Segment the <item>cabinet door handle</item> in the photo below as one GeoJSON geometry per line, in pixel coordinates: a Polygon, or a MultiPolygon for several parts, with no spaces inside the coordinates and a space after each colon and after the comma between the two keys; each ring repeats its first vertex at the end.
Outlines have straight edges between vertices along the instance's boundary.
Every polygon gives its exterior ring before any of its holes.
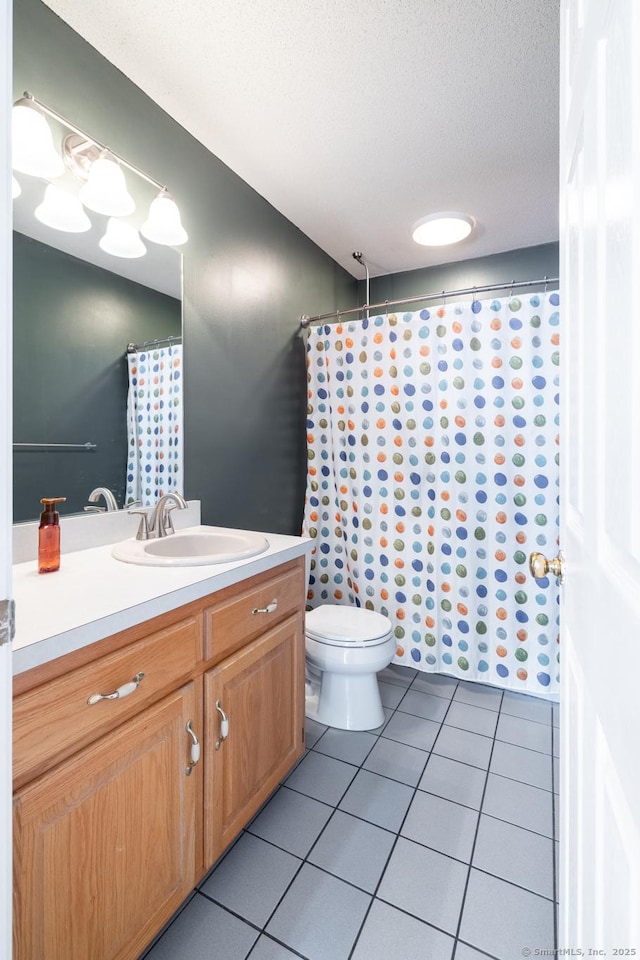
{"type": "Polygon", "coordinates": [[[192,728],[192,722],[190,719],[186,724],[186,731],[191,738],[190,759],[187,765],[185,772],[188,777],[192,773],[192,769],[199,763],[201,750],[199,741],[195,733],[192,728]]]}
{"type": "Polygon", "coordinates": [[[263,614],[268,614],[276,611],[278,605],[278,601],[275,597],[266,607],[262,608],[254,608],[252,611],[252,615],[263,614]]]}
{"type": "Polygon", "coordinates": [[[229,735],[229,721],[227,716],[221,705],[221,701],[217,699],[215,706],[220,715],[221,720],[220,725],[220,731],[219,736],[216,742],[215,749],[218,750],[221,744],[229,735]]]}
{"type": "Polygon", "coordinates": [[[115,700],[123,698],[135,692],[144,677],[144,673],[138,672],[130,682],[124,684],[112,693],[105,695],[98,693],[91,695],[87,701],[87,705],[92,705],[104,700],[115,700]]]}

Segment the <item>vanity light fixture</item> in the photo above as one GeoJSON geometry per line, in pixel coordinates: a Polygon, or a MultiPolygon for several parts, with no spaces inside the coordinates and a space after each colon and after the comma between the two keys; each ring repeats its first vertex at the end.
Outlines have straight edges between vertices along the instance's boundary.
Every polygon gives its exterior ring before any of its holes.
{"type": "MultiPolygon", "coordinates": [[[[65,163],[73,173],[85,182],[79,193],[80,201],[89,209],[112,218],[130,215],[135,209],[135,203],[127,189],[123,171],[123,166],[154,186],[159,192],[152,202],[143,229],[146,237],[157,244],[175,246],[186,243],[188,236],[181,223],[178,207],[165,186],[72,124],[65,118],[27,92],[13,106],[14,169],[49,180],[64,173],[64,165],[61,156],[55,149],[51,132],[45,116],[47,114],[73,132],[63,141],[63,154],[65,163]]],[[[134,257],[141,256],[147,251],[136,229],[125,223],[126,230],[120,231],[110,223],[100,245],[103,250],[117,256],[134,257]]]]}
{"type": "Polygon", "coordinates": [[[107,151],[103,151],[97,159],[91,164],[87,181],[81,189],[79,195],[81,202],[90,209],[98,213],[112,217],[127,216],[135,211],[135,202],[128,192],[123,172],[116,158],[107,151]]]}
{"type": "Polygon", "coordinates": [[[19,183],[15,176],[12,176],[12,199],[19,197],[22,191],[19,183]]]}
{"type": "Polygon", "coordinates": [[[57,185],[49,184],[46,188],[43,202],[35,209],[35,215],[38,220],[51,228],[70,233],[79,233],[88,231],[91,227],[91,221],[85,212],[79,199],[57,185]]]}
{"type": "Polygon", "coordinates": [[[151,203],[147,219],[143,224],[141,228],[142,235],[155,243],[172,246],[184,243],[188,238],[187,234],[182,225],[179,210],[175,200],[163,189],[151,203]]]}
{"type": "Polygon", "coordinates": [[[33,98],[27,94],[15,103],[12,112],[12,164],[14,169],[32,176],[52,179],[64,174],[64,165],[61,157],[54,146],[52,133],[42,108],[33,98]]]}
{"type": "Polygon", "coordinates": [[[427,246],[442,246],[460,242],[470,234],[475,226],[475,220],[471,217],[461,213],[453,212],[439,212],[423,218],[414,224],[412,236],[415,242],[427,246]]]}
{"type": "Polygon", "coordinates": [[[129,224],[115,218],[110,218],[107,223],[106,232],[99,242],[100,248],[105,252],[117,257],[132,259],[146,255],[146,248],[137,230],[129,224]]]}

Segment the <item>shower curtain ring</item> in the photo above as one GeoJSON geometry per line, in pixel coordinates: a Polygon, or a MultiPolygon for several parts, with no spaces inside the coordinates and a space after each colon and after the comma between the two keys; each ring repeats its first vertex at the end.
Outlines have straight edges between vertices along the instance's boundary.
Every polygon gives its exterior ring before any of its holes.
{"type": "Polygon", "coordinates": [[[548,285],[548,277],[549,276],[545,275],[544,280],[544,294],[546,297],[548,285]]]}
{"type": "Polygon", "coordinates": [[[512,284],[511,284],[509,296],[511,300],[513,296],[513,290],[515,282],[515,280],[512,280],[512,284]]]}

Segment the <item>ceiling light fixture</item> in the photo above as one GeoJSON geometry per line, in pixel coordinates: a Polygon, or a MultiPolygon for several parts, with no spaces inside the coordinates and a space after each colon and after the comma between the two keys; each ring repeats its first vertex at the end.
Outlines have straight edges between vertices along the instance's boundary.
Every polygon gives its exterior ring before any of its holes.
{"type": "Polygon", "coordinates": [[[35,209],[35,216],[40,222],[54,229],[69,233],[79,233],[88,231],[91,227],[91,221],[85,212],[79,199],[57,185],[49,184],[46,189],[43,202],[35,209]]]}
{"type": "Polygon", "coordinates": [[[415,242],[427,246],[443,246],[459,242],[469,236],[475,226],[475,220],[471,217],[461,213],[451,212],[439,212],[423,218],[414,224],[412,236],[415,242]]]}
{"type": "MultiPolygon", "coordinates": [[[[72,124],[62,116],[27,92],[13,106],[13,165],[15,169],[48,180],[63,173],[65,168],[61,156],[54,147],[52,133],[45,116],[47,114],[73,132],[63,142],[64,161],[74,174],[85,182],[79,193],[80,201],[89,209],[110,217],[129,216],[135,209],[135,202],[128,192],[122,167],[126,168],[154,186],[159,192],[152,202],[144,227],[147,237],[158,244],[176,246],[187,242],[188,236],[181,223],[180,213],[174,199],[168,193],[165,186],[72,124]]],[[[137,230],[125,224],[137,239],[136,244],[111,243],[114,229],[109,222],[101,247],[108,252],[114,252],[110,247],[137,251],[133,253],[113,253],[118,256],[142,256],[146,251],[137,230]]],[[[46,216],[49,205],[46,198],[38,209],[46,216]]]]}

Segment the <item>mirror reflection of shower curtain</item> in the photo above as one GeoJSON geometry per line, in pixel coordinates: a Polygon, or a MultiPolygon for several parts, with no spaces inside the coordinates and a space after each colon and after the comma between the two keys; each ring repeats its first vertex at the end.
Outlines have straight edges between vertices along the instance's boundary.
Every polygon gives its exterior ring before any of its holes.
{"type": "Polygon", "coordinates": [[[140,500],[143,506],[153,505],[163,495],[173,491],[183,494],[183,467],[182,368],[182,345],[170,345],[127,355],[129,382],[127,402],[128,449],[125,504],[140,500]]]}
{"type": "Polygon", "coordinates": [[[307,603],[347,603],[376,610],[391,618],[397,641],[397,663],[541,695],[558,694],[558,590],[555,580],[532,580],[526,563],[531,550],[555,556],[558,534],[558,428],[559,296],[555,293],[468,302],[311,328],[308,341],[308,481],[303,533],[316,540],[307,603]]]}

